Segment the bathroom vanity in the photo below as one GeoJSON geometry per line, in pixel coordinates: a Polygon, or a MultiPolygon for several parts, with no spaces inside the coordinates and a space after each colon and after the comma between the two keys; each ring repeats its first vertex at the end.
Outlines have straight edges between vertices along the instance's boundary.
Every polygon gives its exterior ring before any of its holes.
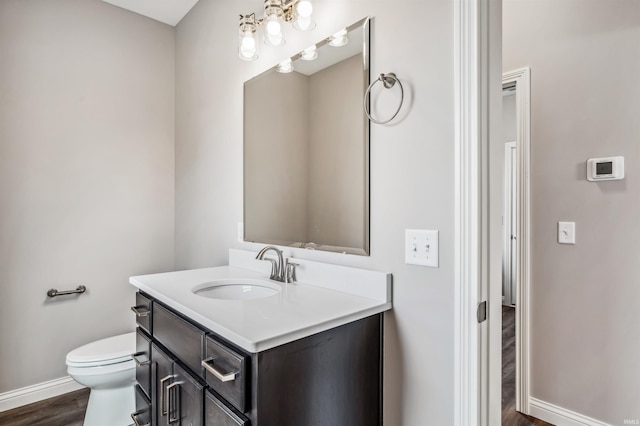
{"type": "Polygon", "coordinates": [[[134,308],[138,325],[137,336],[136,413],[132,416],[137,424],[171,425],[327,426],[369,426],[382,424],[382,356],[383,312],[391,308],[391,276],[387,274],[296,259],[299,282],[286,284],[268,280],[269,263],[254,260],[255,253],[231,249],[229,266],[133,277],[129,281],[139,289],[134,308]]]}

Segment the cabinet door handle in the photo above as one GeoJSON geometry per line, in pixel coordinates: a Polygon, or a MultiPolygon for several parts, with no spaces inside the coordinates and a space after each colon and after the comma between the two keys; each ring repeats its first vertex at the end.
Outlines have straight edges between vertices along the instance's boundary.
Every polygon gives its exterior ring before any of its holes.
{"type": "Polygon", "coordinates": [[[138,317],[147,317],[150,312],[150,310],[140,310],[145,307],[143,306],[135,306],[131,307],[131,309],[136,315],[138,317]]]}
{"type": "Polygon", "coordinates": [[[133,359],[138,367],[146,366],[150,364],[151,362],[149,359],[145,361],[141,361],[137,358],[139,357],[147,354],[144,352],[136,352],[138,353],[131,354],[132,359],[133,359]]]}
{"type": "Polygon", "coordinates": [[[178,386],[184,382],[175,382],[167,386],[167,391],[169,402],[169,416],[168,423],[173,424],[179,422],[181,417],[180,394],[180,386],[178,386]],[[176,417],[172,417],[172,413],[176,412],[176,417]],[[175,399],[171,396],[175,394],[175,399]]]}
{"type": "Polygon", "coordinates": [[[137,417],[138,416],[144,413],[144,412],[142,409],[131,414],[131,417],[133,421],[135,426],[151,426],[149,425],[151,424],[147,423],[142,424],[138,422],[137,417]]]}
{"type": "Polygon", "coordinates": [[[177,377],[174,375],[169,375],[160,380],[160,400],[161,416],[165,416],[168,412],[168,408],[166,408],[167,397],[166,399],[165,397],[165,391],[167,388],[165,385],[166,382],[171,379],[177,377]]]}
{"type": "Polygon", "coordinates": [[[223,382],[227,382],[235,380],[237,372],[222,373],[214,368],[212,364],[215,359],[214,357],[209,357],[201,361],[202,368],[203,367],[215,377],[219,380],[223,382]]]}

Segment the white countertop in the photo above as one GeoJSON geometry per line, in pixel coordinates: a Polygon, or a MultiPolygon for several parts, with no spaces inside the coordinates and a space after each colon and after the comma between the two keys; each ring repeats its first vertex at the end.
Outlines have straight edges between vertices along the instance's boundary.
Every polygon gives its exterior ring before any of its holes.
{"type": "Polygon", "coordinates": [[[269,262],[253,260],[255,253],[238,250],[230,250],[230,266],[225,266],[130,277],[130,283],[139,289],[249,352],[256,353],[391,309],[391,275],[380,272],[327,264],[299,259],[293,259],[297,264],[298,282],[291,284],[269,281],[282,289],[278,294],[264,298],[248,300],[222,300],[203,297],[193,293],[193,288],[209,281],[221,279],[268,279],[269,262]]]}

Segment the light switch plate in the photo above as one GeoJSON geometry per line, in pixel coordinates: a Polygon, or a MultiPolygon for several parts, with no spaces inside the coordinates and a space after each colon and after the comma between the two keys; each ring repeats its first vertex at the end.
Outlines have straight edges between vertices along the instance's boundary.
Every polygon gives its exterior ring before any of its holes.
{"type": "Polygon", "coordinates": [[[575,244],[575,222],[558,222],[558,243],[563,244],[575,244]]]}
{"type": "Polygon", "coordinates": [[[439,268],[439,231],[435,230],[421,230],[407,229],[405,232],[405,263],[410,264],[439,268]]]}

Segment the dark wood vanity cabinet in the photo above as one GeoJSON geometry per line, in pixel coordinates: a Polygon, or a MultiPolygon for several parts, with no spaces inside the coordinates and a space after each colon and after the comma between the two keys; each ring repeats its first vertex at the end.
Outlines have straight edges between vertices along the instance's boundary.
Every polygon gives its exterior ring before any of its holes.
{"type": "Polygon", "coordinates": [[[257,353],[247,353],[219,336],[146,295],[141,295],[151,301],[152,335],[138,329],[138,358],[148,370],[141,369],[137,376],[140,399],[136,405],[137,424],[142,425],[146,415],[154,426],[373,426],[382,425],[382,314],[378,314],[273,348],[257,353]],[[139,355],[147,347],[149,363],[144,365],[145,355],[139,355]]]}

